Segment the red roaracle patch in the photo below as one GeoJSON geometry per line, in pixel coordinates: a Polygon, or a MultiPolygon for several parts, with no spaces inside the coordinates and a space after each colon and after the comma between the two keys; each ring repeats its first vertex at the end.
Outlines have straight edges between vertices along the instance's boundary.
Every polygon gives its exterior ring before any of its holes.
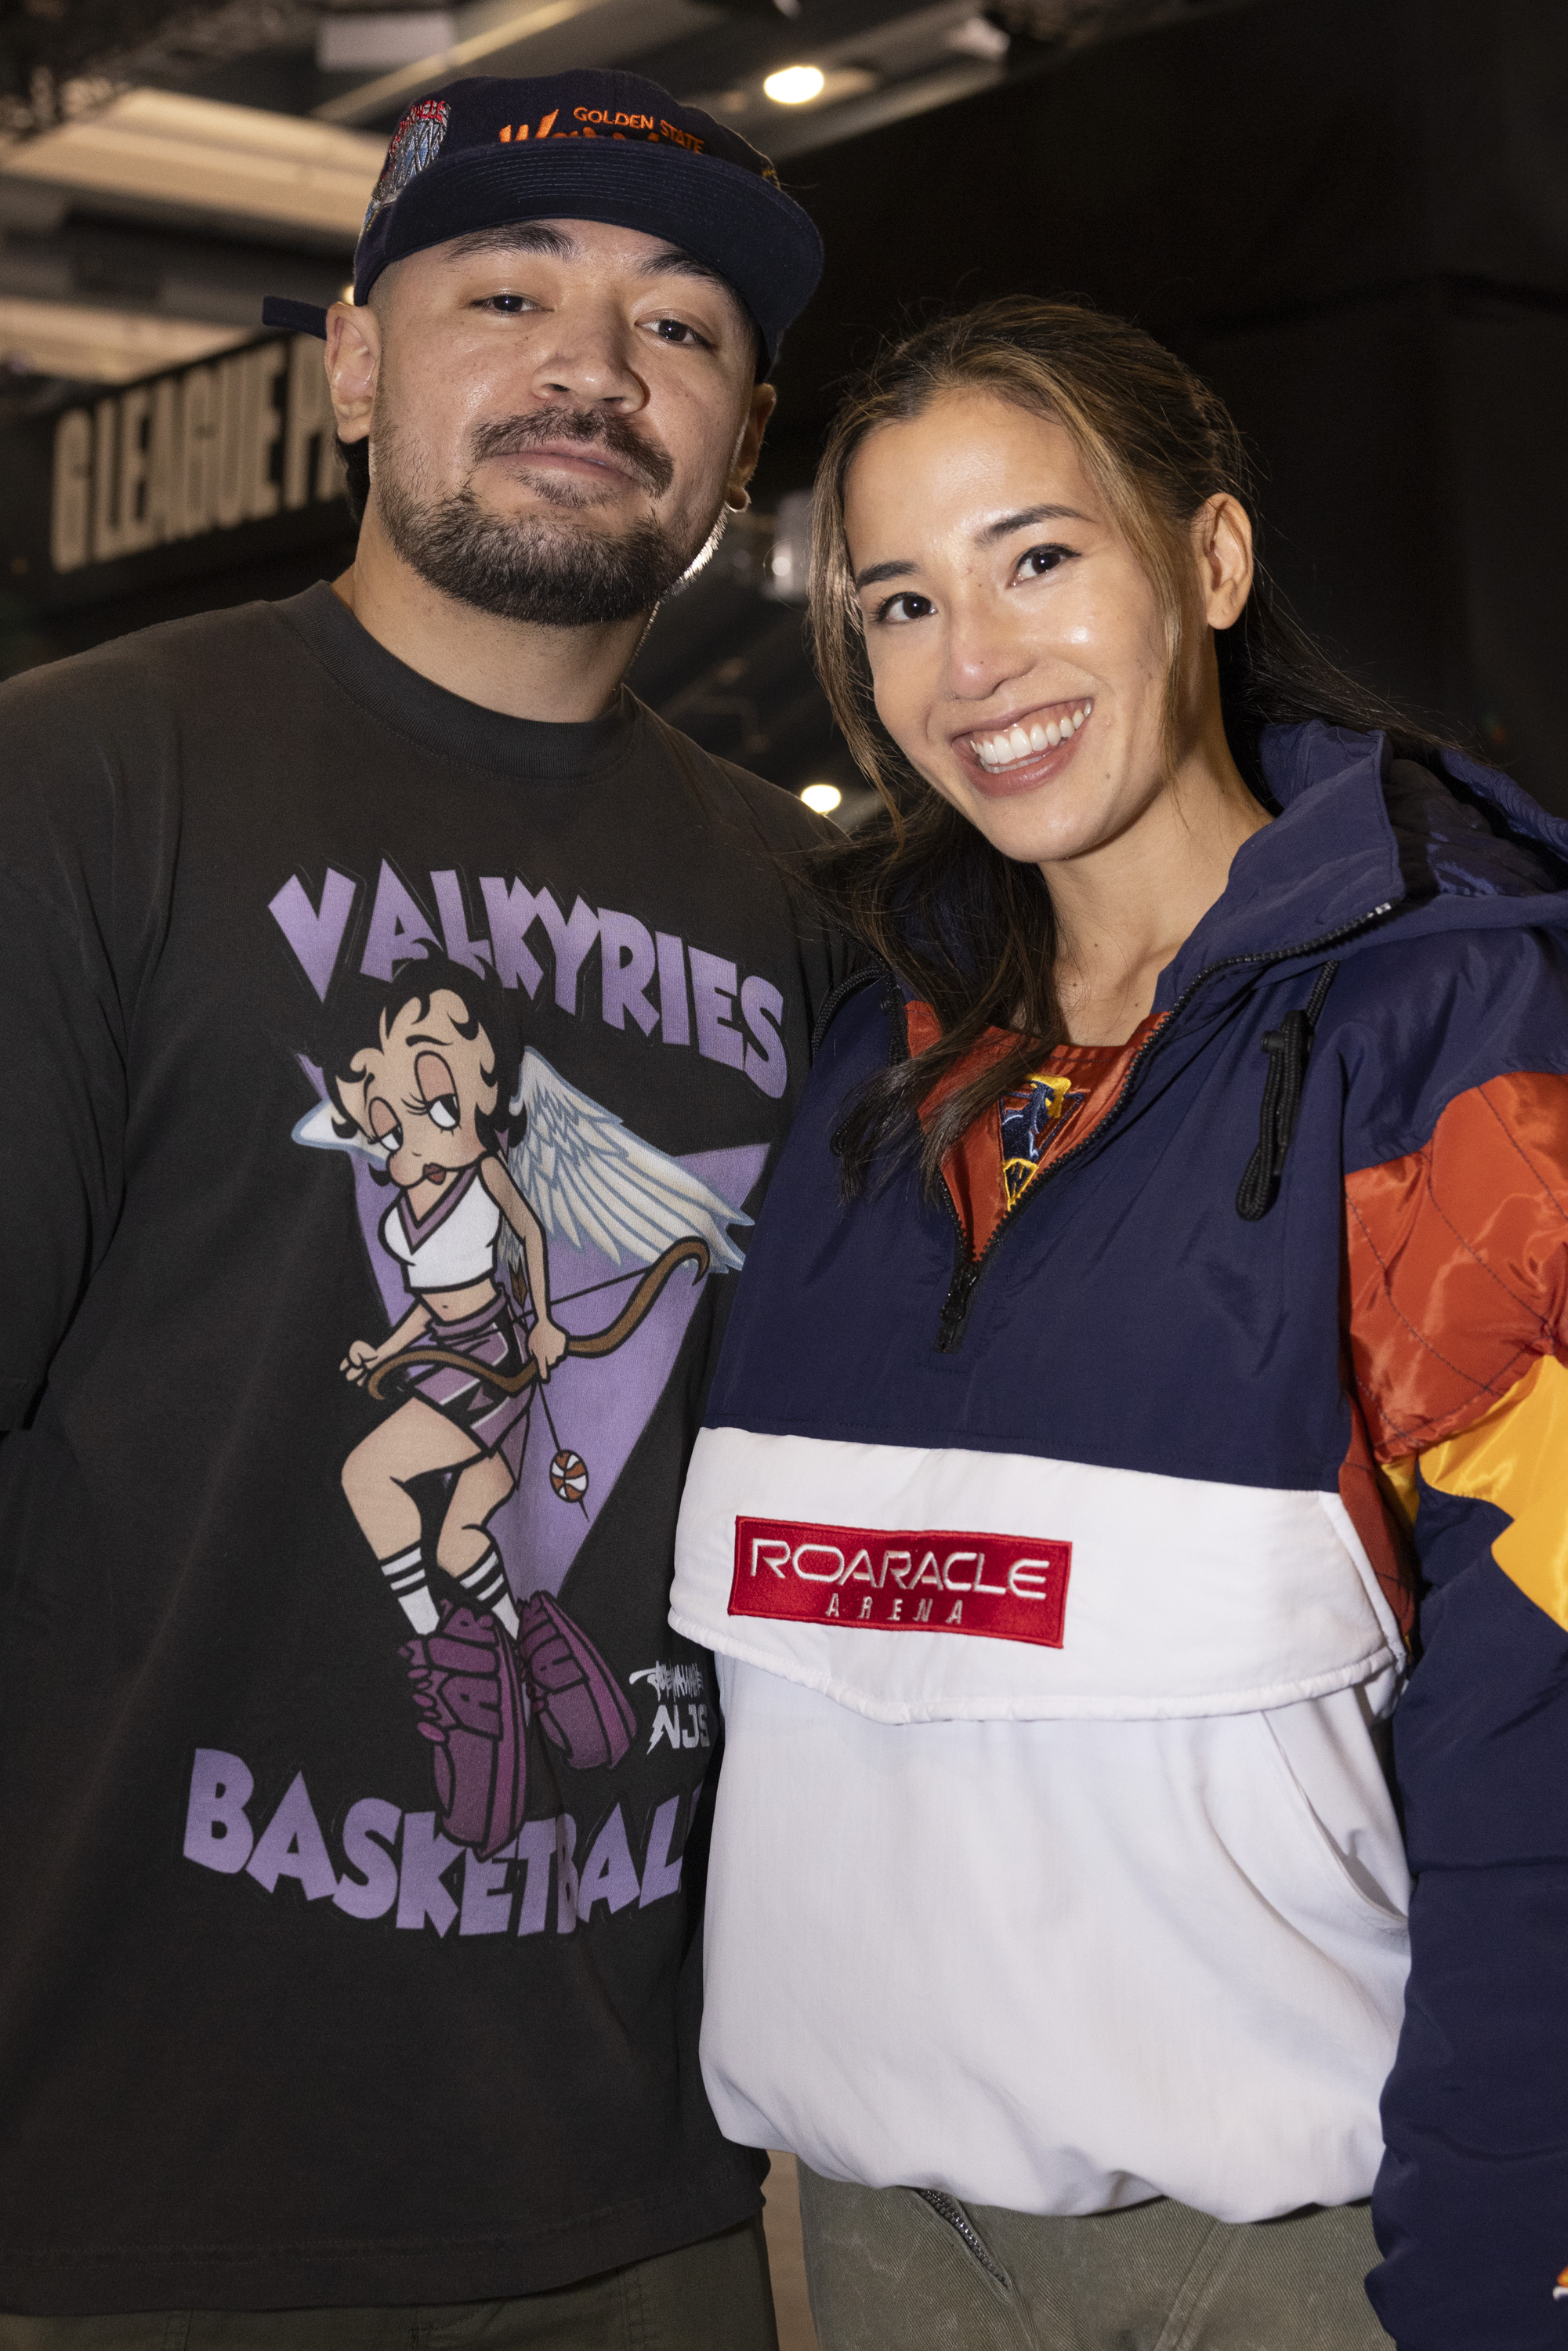
{"type": "Polygon", "coordinates": [[[737,1517],[730,1614],[888,1631],[947,1632],[1061,1648],[1071,1544],[989,1533],[872,1530],[737,1517]]]}

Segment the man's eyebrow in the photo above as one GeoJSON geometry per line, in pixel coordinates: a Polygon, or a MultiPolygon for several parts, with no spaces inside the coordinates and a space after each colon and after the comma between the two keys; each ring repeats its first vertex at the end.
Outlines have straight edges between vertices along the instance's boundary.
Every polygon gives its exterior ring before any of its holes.
{"type": "Polygon", "coordinates": [[[749,308],[732,283],[719,271],[679,247],[671,245],[645,258],[638,273],[648,279],[667,275],[684,276],[712,286],[721,293],[746,332],[758,332],[749,308]]]}
{"type": "Polygon", "coordinates": [[[1005,517],[988,526],[976,536],[979,544],[993,543],[1019,529],[1030,527],[1041,521],[1065,519],[1089,523],[1092,518],[1076,510],[1062,505],[1042,504],[1005,517]]]}
{"type": "Polygon", "coordinates": [[[649,277],[670,274],[690,277],[708,281],[733,296],[734,289],[719,271],[678,246],[671,245],[647,256],[640,266],[640,275],[649,277]]]}
{"type": "Polygon", "coordinates": [[[507,224],[475,231],[450,240],[444,247],[444,257],[455,263],[487,251],[503,250],[542,253],[559,258],[570,258],[580,251],[575,240],[562,229],[549,223],[536,221],[507,224]]]}

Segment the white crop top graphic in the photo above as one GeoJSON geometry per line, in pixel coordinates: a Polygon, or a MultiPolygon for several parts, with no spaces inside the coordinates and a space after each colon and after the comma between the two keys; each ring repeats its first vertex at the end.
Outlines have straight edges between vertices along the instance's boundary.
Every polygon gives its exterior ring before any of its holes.
{"type": "Polygon", "coordinates": [[[406,1195],[400,1194],[382,1222],[381,1236],[389,1251],[404,1264],[408,1288],[416,1292],[461,1288],[492,1276],[501,1217],[499,1207],[481,1181],[476,1162],[423,1220],[412,1213],[406,1195]]]}

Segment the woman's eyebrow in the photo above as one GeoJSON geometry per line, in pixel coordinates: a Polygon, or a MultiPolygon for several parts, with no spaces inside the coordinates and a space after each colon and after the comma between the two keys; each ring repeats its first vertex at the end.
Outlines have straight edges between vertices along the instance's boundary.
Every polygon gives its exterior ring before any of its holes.
{"type": "MultiPolygon", "coordinates": [[[[1043,521],[1065,519],[1089,524],[1093,519],[1078,510],[1062,505],[1044,504],[1008,515],[987,526],[976,534],[976,544],[991,544],[1015,532],[1043,521]]],[[[857,590],[874,583],[911,574],[918,568],[910,559],[893,559],[869,567],[854,576],[853,584],[857,590]]]]}
{"type": "Polygon", "coordinates": [[[906,559],[891,559],[870,567],[854,576],[853,584],[857,591],[870,584],[914,573],[917,567],[913,561],[906,559]]]}
{"type": "Polygon", "coordinates": [[[1065,519],[1087,523],[1092,519],[1079,511],[1061,505],[1042,504],[1005,517],[988,526],[977,534],[977,543],[989,544],[1019,529],[1030,527],[1041,521],[1065,519]]]}

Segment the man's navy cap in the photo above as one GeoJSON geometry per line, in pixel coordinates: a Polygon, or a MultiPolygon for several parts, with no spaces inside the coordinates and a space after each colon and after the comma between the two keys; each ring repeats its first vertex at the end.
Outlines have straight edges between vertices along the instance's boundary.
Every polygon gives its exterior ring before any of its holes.
{"type": "MultiPolygon", "coordinates": [[[[533,78],[473,78],[456,80],[411,107],[393,133],[356,249],[353,294],[362,304],[383,269],[398,259],[475,231],[539,218],[592,220],[662,236],[725,277],[757,322],[770,369],[784,332],[813,294],[823,265],[821,237],[808,213],[780,188],[768,160],[741,137],[698,110],[680,105],[658,84],[629,72],[587,69],[533,78]]],[[[263,312],[265,324],[325,334],[325,310],[269,297],[263,312]]]]}

